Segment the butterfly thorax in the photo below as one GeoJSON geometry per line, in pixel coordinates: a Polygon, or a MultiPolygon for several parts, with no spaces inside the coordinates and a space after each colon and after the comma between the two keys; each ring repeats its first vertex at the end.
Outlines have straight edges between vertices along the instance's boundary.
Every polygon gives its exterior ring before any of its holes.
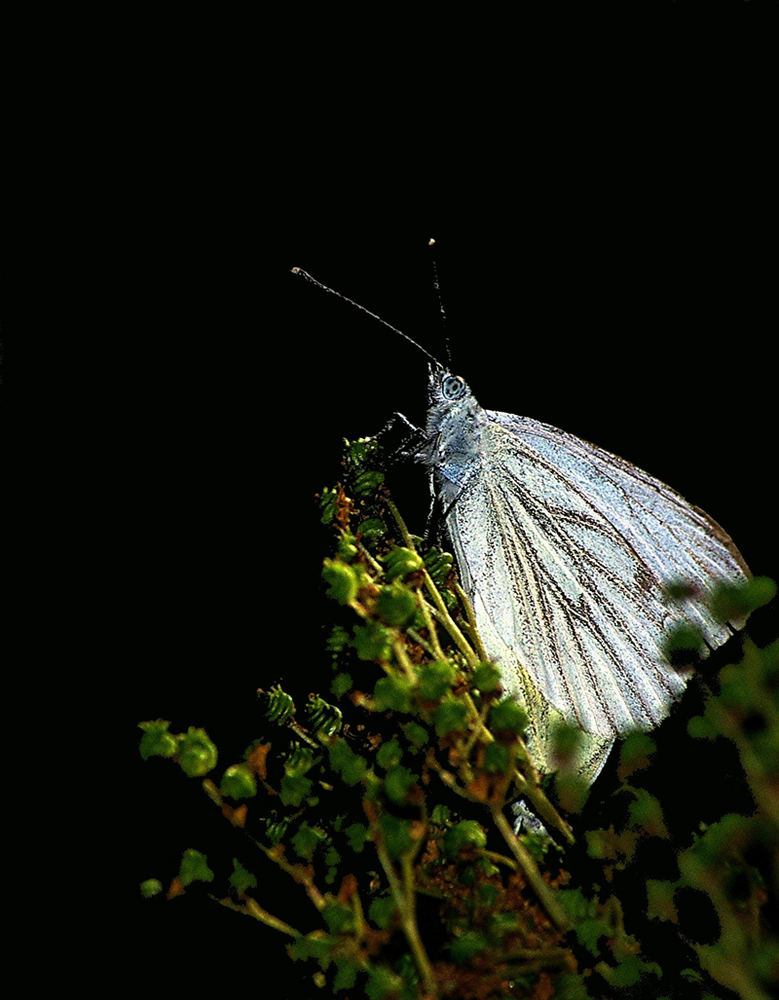
{"type": "Polygon", "coordinates": [[[472,475],[476,473],[481,463],[482,438],[489,419],[463,381],[442,369],[431,367],[428,395],[428,408],[426,428],[426,443],[419,458],[432,470],[435,493],[446,505],[454,500],[472,475]]]}

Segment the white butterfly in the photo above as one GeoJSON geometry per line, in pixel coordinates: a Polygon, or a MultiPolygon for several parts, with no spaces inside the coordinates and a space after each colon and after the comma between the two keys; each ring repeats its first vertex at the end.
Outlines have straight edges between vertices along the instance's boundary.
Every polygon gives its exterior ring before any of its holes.
{"type": "Polygon", "coordinates": [[[529,418],[482,409],[462,378],[451,373],[424,347],[365,308],[320,283],[297,267],[293,271],[361,310],[407,340],[430,359],[427,428],[417,429],[398,413],[409,438],[416,438],[415,457],[429,468],[433,507],[440,511],[486,652],[501,668],[504,686],[523,702],[529,717],[528,745],[540,770],[554,770],[553,731],[558,720],[572,723],[585,734],[577,762],[579,773],[591,781],[597,776],[615,739],[632,731],[657,727],[691,676],[668,663],[666,640],[679,625],[693,625],[711,650],[722,644],[743,621],[722,623],[708,611],[709,597],[717,585],[743,583],[751,574],[733,542],[714,520],[660,481],[627,462],[568,433],[529,418]],[[668,585],[683,583],[690,595],[682,603],[668,600],[668,585]]]}
{"type": "Polygon", "coordinates": [[[529,418],[481,409],[465,382],[436,362],[430,365],[426,442],[416,457],[429,467],[432,497],[442,514],[465,591],[470,599],[485,649],[501,668],[505,687],[523,701],[530,717],[529,746],[541,770],[552,769],[551,730],[559,717],[580,728],[586,737],[577,763],[581,774],[594,781],[615,739],[631,731],[658,726],[690,675],[671,666],[665,652],[670,633],[681,624],[695,625],[711,649],[723,643],[733,632],[708,611],[707,599],[717,584],[743,582],[750,572],[732,541],[716,522],[664,484],[625,461],[570,434],[529,418]],[[667,586],[682,580],[691,595],[682,603],[668,601],[667,586]]]}

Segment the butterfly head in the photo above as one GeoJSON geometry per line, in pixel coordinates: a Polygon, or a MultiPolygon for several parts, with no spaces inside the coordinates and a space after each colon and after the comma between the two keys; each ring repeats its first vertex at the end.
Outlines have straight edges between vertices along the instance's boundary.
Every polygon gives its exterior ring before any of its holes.
{"type": "Polygon", "coordinates": [[[429,372],[428,383],[428,425],[430,430],[445,431],[469,424],[477,417],[480,409],[468,385],[463,378],[452,373],[438,363],[431,363],[428,367],[429,372]]]}

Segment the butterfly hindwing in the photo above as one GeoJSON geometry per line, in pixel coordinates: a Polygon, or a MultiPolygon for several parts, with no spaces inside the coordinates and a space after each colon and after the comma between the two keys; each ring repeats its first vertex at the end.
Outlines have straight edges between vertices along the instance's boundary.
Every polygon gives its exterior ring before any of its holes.
{"type": "Polygon", "coordinates": [[[731,632],[708,613],[705,598],[717,581],[744,579],[744,562],[718,526],[668,487],[622,460],[557,429],[530,419],[485,411],[478,475],[469,476],[451,509],[447,527],[486,648],[501,663],[508,686],[526,690],[528,679],[564,718],[604,739],[658,724],[687,680],[665,660],[665,646],[670,630],[684,619],[678,606],[667,599],[666,588],[673,581],[684,580],[696,594],[685,603],[686,620],[698,627],[712,648],[725,640],[731,632]]]}

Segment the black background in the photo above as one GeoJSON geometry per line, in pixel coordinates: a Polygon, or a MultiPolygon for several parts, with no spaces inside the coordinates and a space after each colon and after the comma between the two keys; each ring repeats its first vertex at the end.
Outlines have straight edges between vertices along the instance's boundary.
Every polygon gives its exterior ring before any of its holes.
{"type": "MultiPolygon", "coordinates": [[[[375,142],[332,169],[340,135],[302,120],[293,156],[264,173],[279,140],[243,130],[239,114],[225,120],[219,108],[172,119],[157,104],[152,123],[135,124],[145,143],[122,147],[121,181],[113,195],[105,295],[112,302],[103,371],[110,445],[102,445],[107,548],[114,572],[107,649],[128,751],[129,793],[120,806],[132,872],[119,894],[135,902],[140,879],[174,875],[183,847],[204,849],[223,878],[234,850],[249,865],[253,855],[242,846],[224,848],[226,825],[197,787],[166,762],[136,759],[137,721],[162,716],[177,730],[203,725],[223,751],[219,771],[261,732],[254,692],[277,681],[294,691],[326,690],[319,626],[321,607],[320,565],[328,541],[319,526],[314,494],[338,478],[341,439],[375,433],[395,409],[417,422],[424,418],[424,357],[373,319],[289,273],[297,265],[409,334],[437,355],[445,350],[431,262],[435,257],[453,361],[483,406],[540,418],[605,447],[661,478],[717,519],[733,537],[754,572],[777,576],[774,484],[776,308],[770,253],[777,222],[762,129],[733,106],[702,121],[697,102],[653,94],[609,105],[587,103],[573,87],[549,107],[524,114],[510,144],[493,146],[479,124],[471,124],[467,163],[453,141],[450,158],[431,168],[421,142],[395,161],[375,142]]],[[[207,973],[245,987],[284,963],[281,939],[244,918],[187,898],[138,904],[132,931],[121,940],[128,972],[166,987],[198,984],[207,973]]],[[[263,869],[259,898],[307,930],[315,924],[288,884],[263,869]]],[[[423,473],[411,469],[391,480],[411,530],[422,531],[427,502],[423,473]]],[[[306,996],[311,970],[295,968],[282,996],[306,996]]],[[[768,611],[755,625],[758,640],[773,637],[768,611]]]]}

